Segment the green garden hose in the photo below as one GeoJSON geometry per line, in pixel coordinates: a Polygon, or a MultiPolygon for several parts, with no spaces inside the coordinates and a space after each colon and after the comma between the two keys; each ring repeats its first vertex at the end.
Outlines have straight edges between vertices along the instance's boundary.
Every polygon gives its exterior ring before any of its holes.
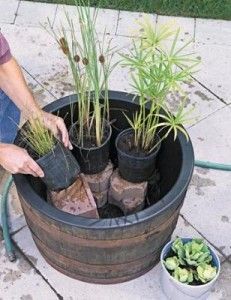
{"type": "Polygon", "coordinates": [[[7,205],[7,201],[10,188],[12,184],[13,180],[12,176],[9,176],[4,186],[2,195],[1,204],[1,219],[2,225],[3,237],[4,239],[6,252],[10,261],[12,262],[15,261],[16,257],[14,251],[12,243],[10,236],[8,222],[7,205]]]}
{"type": "Polygon", "coordinates": [[[227,171],[231,171],[231,165],[225,164],[216,163],[207,161],[203,161],[197,160],[195,162],[195,166],[203,168],[205,168],[219,170],[227,171]]]}
{"type": "MultiPolygon", "coordinates": [[[[11,177],[10,175],[4,186],[1,203],[1,215],[2,225],[3,235],[5,243],[5,246],[6,252],[10,261],[14,261],[16,258],[13,248],[12,242],[10,236],[7,217],[7,204],[8,194],[13,181],[12,175],[11,177]]],[[[196,160],[195,162],[195,166],[203,168],[215,169],[216,170],[231,171],[231,165],[217,163],[205,161],[196,160]]]]}

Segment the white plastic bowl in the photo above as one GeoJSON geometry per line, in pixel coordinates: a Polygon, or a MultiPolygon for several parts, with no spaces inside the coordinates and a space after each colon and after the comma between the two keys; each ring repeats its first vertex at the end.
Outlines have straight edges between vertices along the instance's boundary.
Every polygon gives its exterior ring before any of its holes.
{"type": "MultiPolygon", "coordinates": [[[[162,250],[160,259],[161,259],[162,272],[161,277],[161,281],[162,289],[167,298],[173,300],[193,300],[197,299],[199,300],[203,300],[207,299],[210,293],[211,289],[214,285],[219,275],[220,271],[220,262],[219,258],[215,252],[209,247],[211,254],[213,259],[212,262],[217,268],[217,273],[214,279],[209,282],[205,284],[194,286],[182,283],[173,278],[169,273],[166,268],[163,262],[170,250],[172,245],[173,241],[169,241],[162,250]]],[[[182,238],[183,244],[192,240],[191,238],[182,238]]]]}

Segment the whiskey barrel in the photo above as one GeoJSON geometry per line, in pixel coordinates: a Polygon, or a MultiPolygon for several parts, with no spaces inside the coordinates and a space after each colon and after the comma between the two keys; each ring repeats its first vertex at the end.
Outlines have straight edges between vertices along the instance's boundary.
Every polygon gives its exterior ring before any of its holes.
{"type": "MultiPolygon", "coordinates": [[[[123,282],[138,277],[152,268],[159,260],[161,249],[170,239],[177,222],[180,210],[193,172],[194,158],[192,144],[186,140],[180,133],[175,143],[170,136],[162,145],[157,164],[161,178],[160,184],[161,194],[159,201],[155,202],[144,210],[132,215],[108,219],[89,219],[78,216],[74,216],[57,209],[46,202],[46,191],[43,183],[38,179],[18,174],[14,176],[15,183],[20,196],[22,206],[27,223],[37,247],[48,263],[61,272],[71,277],[88,282],[105,284],[123,282]]],[[[139,107],[132,101],[133,95],[117,92],[110,92],[110,100],[111,118],[116,120],[116,130],[121,130],[127,127],[126,119],[123,112],[133,113],[139,107]]],[[[75,103],[77,100],[76,96],[70,96],[56,101],[46,107],[47,111],[57,112],[64,117],[70,108],[70,103],[75,103]]],[[[68,127],[72,121],[66,119],[68,127]]]]}

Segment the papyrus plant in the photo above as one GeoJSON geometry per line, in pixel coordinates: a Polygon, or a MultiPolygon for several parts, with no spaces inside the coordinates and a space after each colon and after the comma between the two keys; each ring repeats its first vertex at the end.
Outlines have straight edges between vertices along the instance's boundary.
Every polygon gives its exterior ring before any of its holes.
{"type": "Polygon", "coordinates": [[[76,0],[76,18],[80,26],[80,32],[76,32],[73,21],[67,13],[65,13],[69,29],[65,30],[62,26],[58,30],[52,29],[51,22],[48,30],[52,35],[67,58],[71,69],[76,92],[79,98],[78,105],[78,130],[77,132],[79,145],[82,146],[84,142],[84,137],[90,138],[94,142],[96,146],[100,146],[103,141],[105,131],[105,127],[108,122],[109,115],[108,92],[108,84],[109,76],[116,64],[112,64],[112,60],[114,53],[111,44],[111,40],[107,39],[105,34],[99,39],[95,28],[97,16],[97,8],[93,14],[87,1],[76,0]]]}
{"type": "Polygon", "coordinates": [[[167,97],[170,92],[177,91],[184,97],[184,92],[181,87],[182,83],[188,80],[195,69],[199,62],[188,49],[192,41],[184,43],[180,46],[178,45],[180,29],[172,30],[169,26],[165,25],[158,28],[154,26],[147,20],[141,24],[142,36],[137,40],[133,40],[133,45],[132,49],[128,55],[123,55],[123,64],[131,69],[132,88],[138,97],[140,108],[133,117],[132,119],[127,118],[130,125],[134,131],[134,146],[139,151],[141,150],[150,153],[173,130],[175,139],[179,130],[188,138],[186,131],[183,129],[182,124],[186,121],[188,112],[184,112],[184,99],[179,103],[178,108],[174,115],[168,112],[167,97]],[[159,140],[155,139],[157,131],[165,130],[163,135],[159,140]],[[149,111],[145,110],[148,106],[149,111]]]}

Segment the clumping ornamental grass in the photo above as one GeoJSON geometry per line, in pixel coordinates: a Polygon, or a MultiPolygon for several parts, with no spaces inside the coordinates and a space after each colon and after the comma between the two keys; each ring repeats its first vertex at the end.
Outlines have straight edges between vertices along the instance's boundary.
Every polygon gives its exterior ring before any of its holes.
{"type": "Polygon", "coordinates": [[[35,117],[37,118],[33,118],[29,119],[25,129],[22,128],[21,131],[23,140],[38,157],[42,157],[52,151],[52,150],[55,146],[56,140],[52,132],[45,126],[43,121],[41,117],[35,117]]]}

